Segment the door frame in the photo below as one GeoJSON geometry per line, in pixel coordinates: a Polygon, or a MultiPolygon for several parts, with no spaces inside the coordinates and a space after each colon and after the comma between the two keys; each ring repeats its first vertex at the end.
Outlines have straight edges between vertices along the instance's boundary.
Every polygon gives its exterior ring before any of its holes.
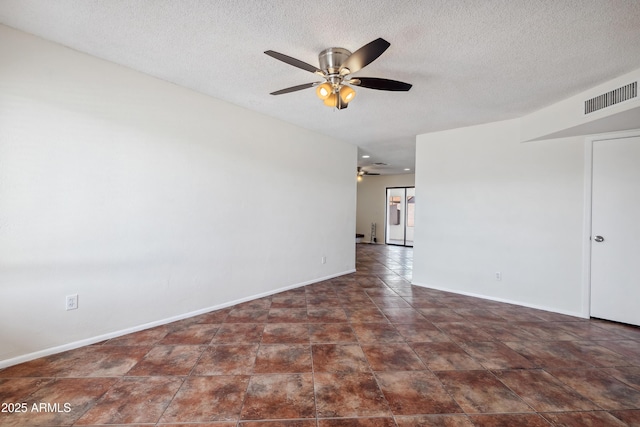
{"type": "Polygon", "coordinates": [[[415,189],[415,185],[411,186],[401,186],[385,187],[385,195],[384,199],[385,207],[385,216],[384,229],[385,233],[384,240],[384,244],[390,246],[409,247],[413,248],[413,246],[407,246],[406,232],[407,224],[406,225],[407,219],[408,210],[406,206],[407,204],[407,189],[411,188],[415,189]],[[404,238],[403,240],[404,244],[387,243],[387,239],[388,235],[387,233],[388,225],[388,189],[404,189],[404,199],[405,207],[403,215],[404,221],[404,238]]]}
{"type": "Polygon", "coordinates": [[[582,258],[583,258],[582,283],[582,315],[586,318],[590,318],[591,310],[591,254],[592,243],[591,239],[592,231],[592,199],[593,177],[593,146],[595,141],[602,141],[640,137],[640,129],[587,136],[584,143],[584,180],[583,235],[582,258]]]}

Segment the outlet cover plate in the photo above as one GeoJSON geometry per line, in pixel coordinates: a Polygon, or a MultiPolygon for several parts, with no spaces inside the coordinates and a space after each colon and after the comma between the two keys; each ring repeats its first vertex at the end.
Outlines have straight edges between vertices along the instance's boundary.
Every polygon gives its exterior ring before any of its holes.
{"type": "Polygon", "coordinates": [[[66,309],[67,311],[72,310],[74,310],[78,308],[78,294],[72,294],[74,295],[70,295],[66,296],[66,309]]]}

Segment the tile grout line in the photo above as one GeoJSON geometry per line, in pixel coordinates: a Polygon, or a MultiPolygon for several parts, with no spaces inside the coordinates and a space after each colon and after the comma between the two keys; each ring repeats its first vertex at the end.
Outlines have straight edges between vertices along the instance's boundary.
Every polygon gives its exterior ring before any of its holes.
{"type": "MultiPolygon", "coordinates": [[[[307,324],[308,337],[309,345],[309,349],[311,360],[311,376],[313,392],[313,396],[314,400],[313,403],[316,427],[318,427],[319,422],[318,419],[318,403],[316,389],[315,371],[315,367],[313,353],[313,344],[311,338],[311,331],[310,324],[307,324]]],[[[308,302],[307,293],[305,290],[305,301],[307,305],[307,319],[308,317],[308,302]]]]}
{"type": "MultiPolygon", "coordinates": [[[[246,402],[249,389],[253,377],[258,374],[255,372],[255,368],[259,352],[262,345],[262,341],[264,336],[264,329],[268,323],[263,323],[262,330],[258,344],[252,368],[251,369],[251,374],[248,375],[249,377],[247,384],[244,391],[242,403],[240,406],[240,409],[238,413],[237,426],[240,426],[242,419],[242,413],[244,409],[246,402]]],[[[245,344],[249,344],[244,342],[239,345],[245,344]]]]}

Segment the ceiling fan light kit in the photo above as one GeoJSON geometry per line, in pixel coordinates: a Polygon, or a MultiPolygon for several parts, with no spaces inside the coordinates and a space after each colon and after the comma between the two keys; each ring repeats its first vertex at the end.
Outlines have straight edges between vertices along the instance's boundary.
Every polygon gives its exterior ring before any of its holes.
{"type": "Polygon", "coordinates": [[[270,50],[263,52],[274,58],[293,66],[313,73],[323,78],[323,81],[299,85],[273,92],[270,95],[278,95],[292,92],[316,86],[316,96],[323,101],[326,106],[339,109],[345,109],[355,96],[357,92],[350,85],[379,90],[390,91],[408,91],[413,85],[403,82],[380,78],[370,78],[366,77],[350,78],[349,75],[358,71],[378,58],[390,45],[385,39],[378,38],[352,53],[347,49],[335,47],[323,50],[319,55],[319,69],[307,63],[280,53],[270,50]]]}

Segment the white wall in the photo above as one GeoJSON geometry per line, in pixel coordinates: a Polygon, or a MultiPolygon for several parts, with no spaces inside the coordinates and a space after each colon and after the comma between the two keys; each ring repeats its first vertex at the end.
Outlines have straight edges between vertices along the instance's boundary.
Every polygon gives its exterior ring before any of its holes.
{"type": "Polygon", "coordinates": [[[416,187],[416,232],[413,280],[416,284],[518,303],[565,313],[584,316],[582,277],[584,138],[579,137],[520,144],[520,119],[511,120],[417,136],[416,187]],[[503,279],[497,282],[495,275],[500,270],[503,279]]]}
{"type": "Polygon", "coordinates": [[[414,186],[415,180],[415,174],[401,174],[395,175],[365,176],[357,185],[357,202],[356,225],[356,232],[365,235],[363,242],[370,242],[371,234],[371,223],[377,223],[377,243],[384,244],[384,232],[386,201],[386,188],[391,187],[414,186]]]}
{"type": "Polygon", "coordinates": [[[356,191],[356,147],[211,98],[5,27],[0,26],[0,253],[0,367],[6,365],[157,322],[352,271],[355,265],[354,242],[356,191]],[[79,293],[79,310],[64,310],[65,295],[79,293]]]}

